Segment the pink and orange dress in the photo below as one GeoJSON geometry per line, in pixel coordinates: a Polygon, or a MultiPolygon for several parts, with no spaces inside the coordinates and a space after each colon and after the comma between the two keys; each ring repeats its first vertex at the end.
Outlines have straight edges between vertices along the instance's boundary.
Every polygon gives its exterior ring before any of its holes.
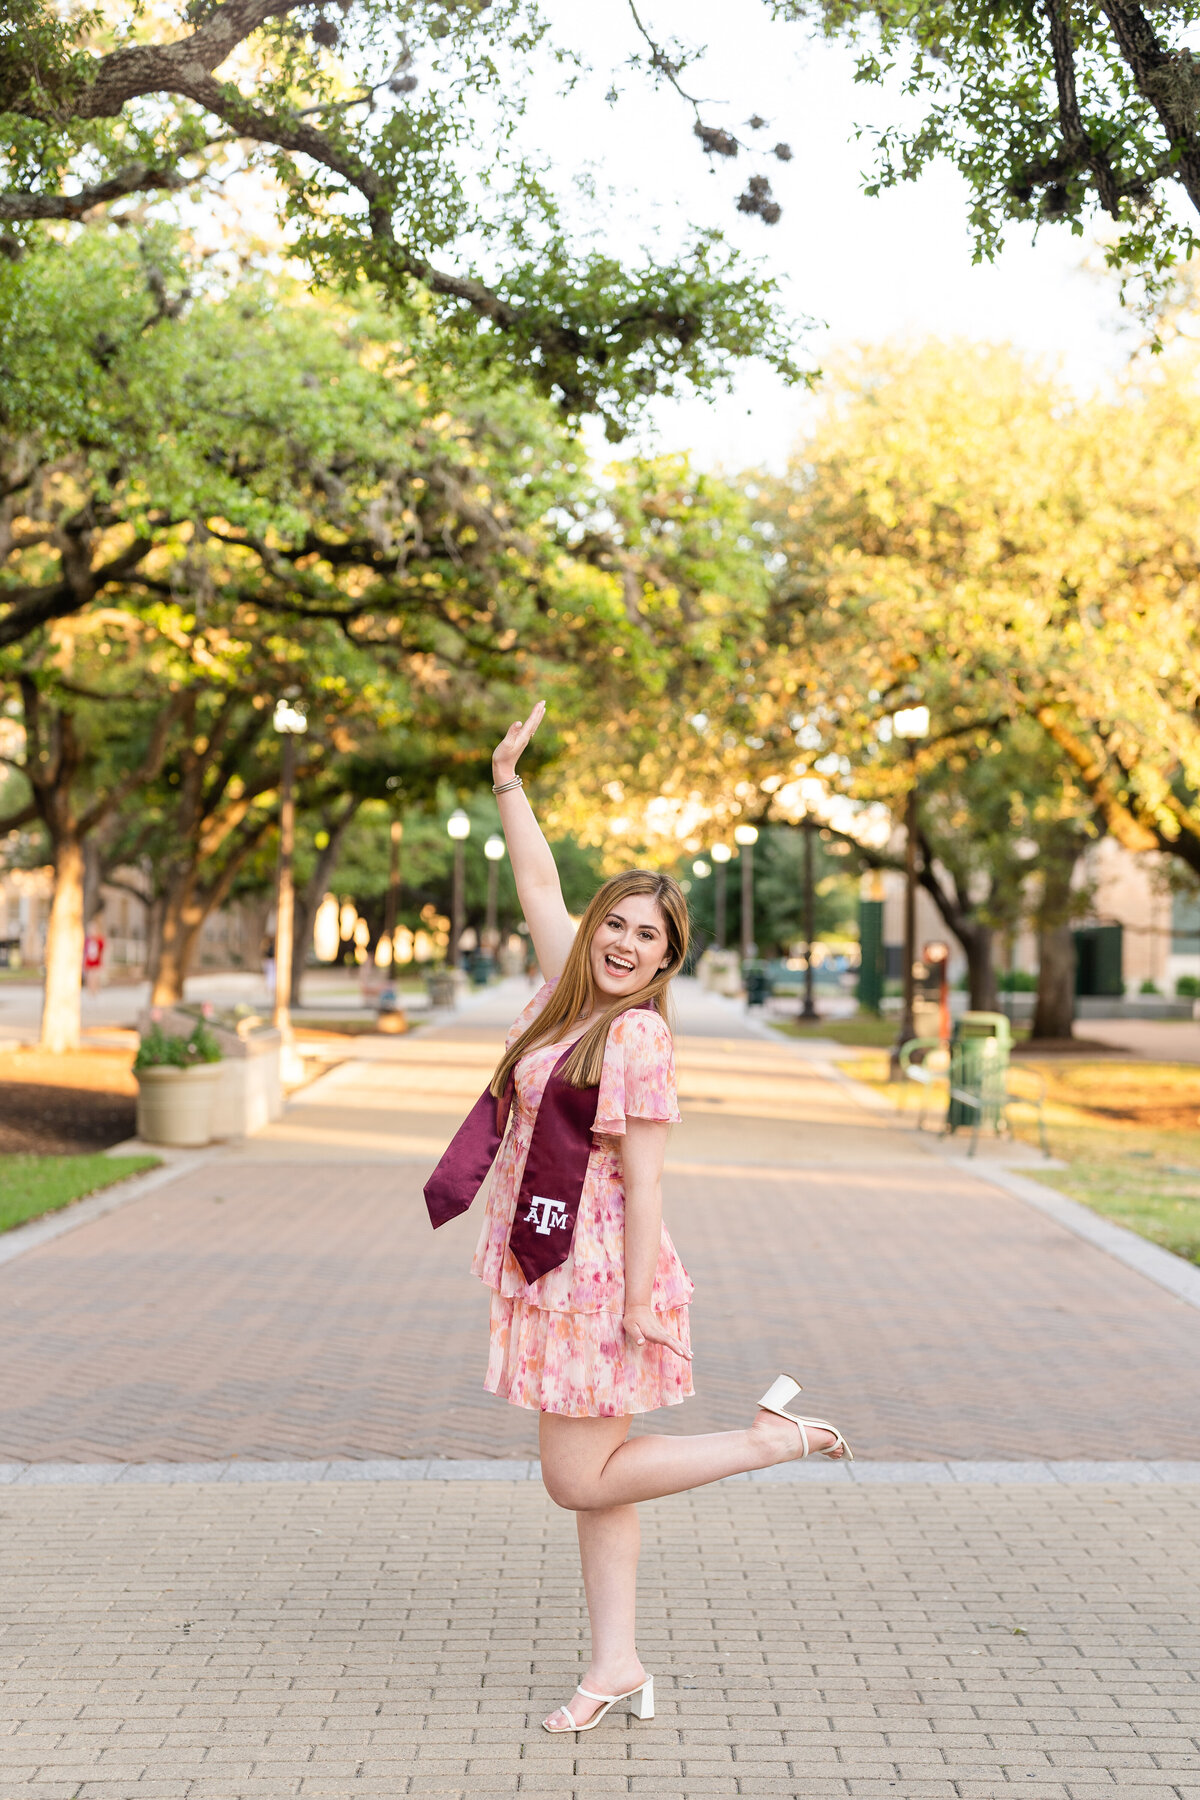
{"type": "MultiPolygon", "coordinates": [[[[538,1046],[517,1063],[511,1120],[494,1166],[472,1272],[492,1290],[489,1359],[484,1387],[515,1405],[572,1417],[621,1417],[679,1403],[693,1394],[690,1363],[662,1345],[632,1346],[624,1333],[624,1191],[620,1144],[629,1117],[672,1123],[679,1122],[671,1031],[659,1014],[639,1008],[617,1016],[608,1033],[590,1154],[571,1251],[563,1263],[530,1284],[507,1247],[534,1122],[549,1076],[570,1039],[538,1046]]],[[[653,1309],[684,1345],[690,1346],[688,1308],[694,1287],[664,1226],[653,1288],[653,1309]]],[[[545,1006],[556,984],[544,984],[512,1026],[505,1043],[510,1046],[545,1006]]]]}

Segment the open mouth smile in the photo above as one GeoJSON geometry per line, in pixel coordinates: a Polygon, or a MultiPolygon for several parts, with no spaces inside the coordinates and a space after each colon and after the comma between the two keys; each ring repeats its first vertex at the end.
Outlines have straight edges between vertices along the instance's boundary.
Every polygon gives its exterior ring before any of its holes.
{"type": "Polygon", "coordinates": [[[622,977],[634,971],[635,966],[633,962],[610,952],[605,955],[604,961],[606,966],[615,976],[622,977]]]}

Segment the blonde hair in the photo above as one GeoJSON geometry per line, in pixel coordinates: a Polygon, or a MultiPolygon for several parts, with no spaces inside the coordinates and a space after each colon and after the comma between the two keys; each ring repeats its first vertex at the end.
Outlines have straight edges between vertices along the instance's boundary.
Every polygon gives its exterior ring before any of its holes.
{"type": "Polygon", "coordinates": [[[689,918],[686,898],[675,878],[649,870],[634,870],[612,877],[599,890],[586,909],[568,955],[565,968],[544,1008],[508,1049],[497,1066],[490,1087],[491,1094],[500,1097],[517,1062],[539,1043],[555,1043],[592,1010],[596,995],[590,957],[593,937],[608,914],[630,895],[648,895],[660,908],[667,935],[667,961],[641,991],[609,1003],[577,1042],[561,1074],[570,1086],[585,1088],[599,1084],[609,1028],[615,1018],[632,1007],[652,1004],[666,1016],[668,986],[685,961],[689,939],[689,918]]]}

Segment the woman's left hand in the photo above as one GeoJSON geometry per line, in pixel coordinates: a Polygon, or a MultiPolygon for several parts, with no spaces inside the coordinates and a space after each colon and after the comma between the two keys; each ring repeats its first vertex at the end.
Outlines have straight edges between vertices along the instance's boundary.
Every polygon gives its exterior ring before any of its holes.
{"type": "Polygon", "coordinates": [[[692,1353],[657,1317],[650,1305],[637,1305],[626,1308],[623,1318],[623,1326],[627,1336],[635,1346],[639,1347],[649,1342],[663,1345],[685,1360],[692,1360],[692,1353]]]}

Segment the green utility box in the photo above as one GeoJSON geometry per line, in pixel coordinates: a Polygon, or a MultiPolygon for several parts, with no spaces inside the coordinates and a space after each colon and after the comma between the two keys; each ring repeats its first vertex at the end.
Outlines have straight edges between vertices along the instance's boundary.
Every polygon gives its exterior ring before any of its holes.
{"type": "Polygon", "coordinates": [[[859,934],[861,958],[856,991],[859,1006],[864,1012],[879,1013],[884,992],[885,962],[883,935],[883,902],[878,900],[859,899],[859,934]]]}

